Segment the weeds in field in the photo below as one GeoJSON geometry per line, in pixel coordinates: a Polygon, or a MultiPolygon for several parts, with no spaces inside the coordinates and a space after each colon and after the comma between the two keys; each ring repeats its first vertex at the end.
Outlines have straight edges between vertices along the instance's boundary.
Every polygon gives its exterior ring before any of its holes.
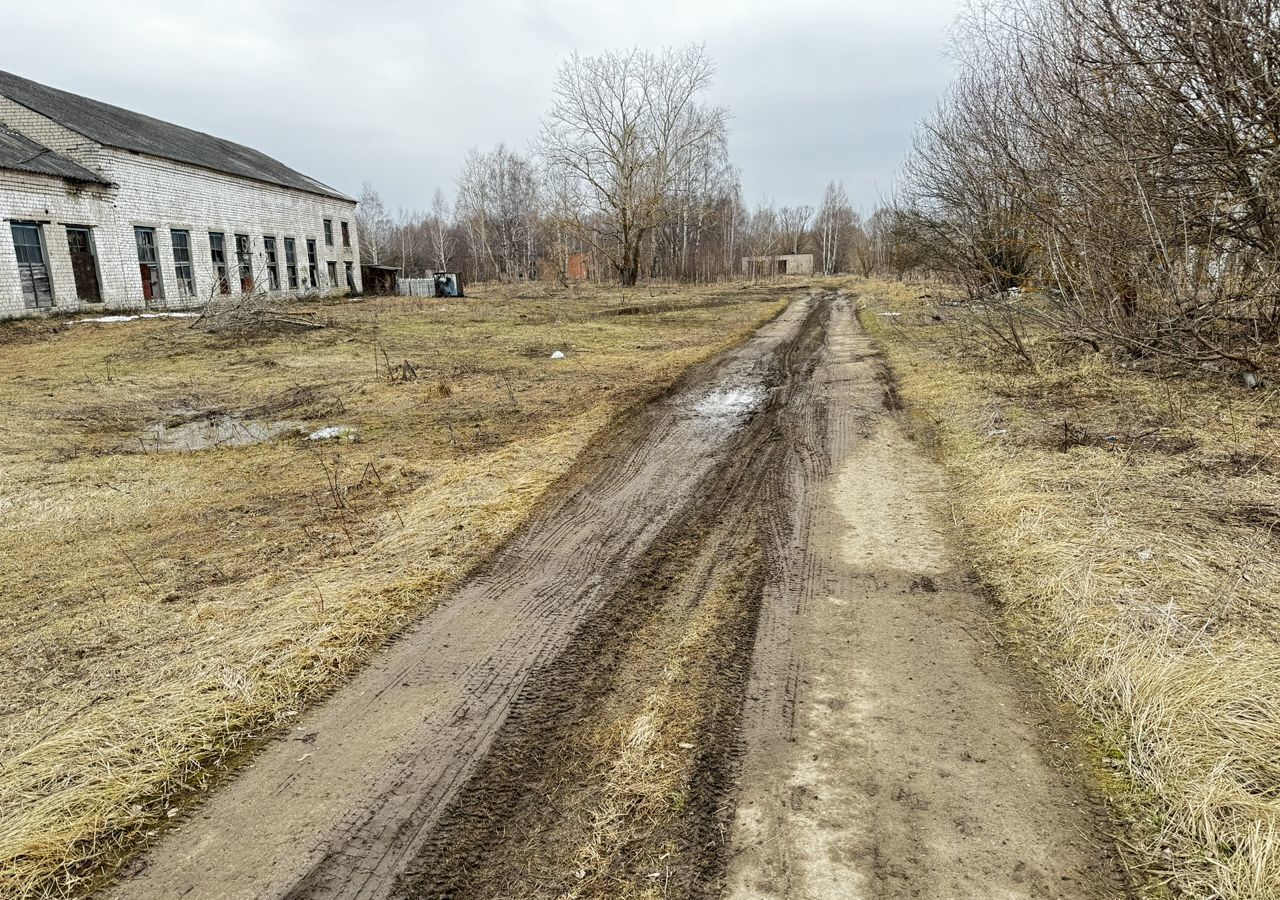
{"type": "Polygon", "coordinates": [[[717,288],[673,288],[639,304],[665,303],[672,309],[627,317],[598,316],[613,300],[584,291],[527,301],[476,286],[473,299],[444,302],[402,298],[301,304],[285,314],[328,327],[256,332],[191,329],[167,319],[54,328],[37,321],[0,325],[0,503],[8,526],[0,534],[0,683],[0,895],[38,898],[81,895],[194,793],[216,781],[236,754],[341,681],[392,633],[431,608],[437,598],[513,532],[593,437],[630,406],[662,391],[692,364],[735,342],[780,308],[777,290],[732,291],[732,304],[705,304],[717,288]],[[216,414],[350,427],[360,441],[319,447],[301,435],[189,453],[139,447],[138,436],[155,424],[216,414]],[[576,345],[579,365],[557,367],[524,351],[564,340],[576,345]]]}

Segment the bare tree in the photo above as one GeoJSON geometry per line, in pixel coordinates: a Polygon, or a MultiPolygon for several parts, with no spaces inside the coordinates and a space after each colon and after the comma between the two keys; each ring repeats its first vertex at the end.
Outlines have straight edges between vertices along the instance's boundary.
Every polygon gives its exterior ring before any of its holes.
{"type": "Polygon", "coordinates": [[[609,52],[596,57],[573,55],[556,77],[554,106],[545,117],[537,148],[549,175],[555,217],[564,227],[605,258],[623,284],[637,283],[645,242],[680,209],[671,199],[713,160],[726,157],[727,112],[698,102],[712,81],[714,65],[702,46],[690,46],[681,50],[609,52]]]}
{"type": "Polygon", "coordinates": [[[833,181],[827,185],[815,222],[814,230],[820,253],[820,268],[823,274],[831,275],[844,271],[847,265],[855,221],[855,215],[842,182],[833,181]]]}
{"type": "Polygon", "coordinates": [[[807,205],[783,206],[778,213],[779,225],[786,238],[789,253],[798,254],[806,242],[809,226],[814,214],[814,207],[807,205]]]}
{"type": "Polygon", "coordinates": [[[357,206],[356,219],[361,258],[365,263],[377,265],[386,262],[391,248],[392,233],[394,225],[380,195],[370,182],[363,183],[357,206]]]}

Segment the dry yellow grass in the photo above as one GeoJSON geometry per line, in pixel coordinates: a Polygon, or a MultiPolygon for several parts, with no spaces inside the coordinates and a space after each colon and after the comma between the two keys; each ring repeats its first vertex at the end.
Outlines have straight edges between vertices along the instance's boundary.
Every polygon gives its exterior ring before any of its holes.
{"type": "Polygon", "coordinates": [[[201,790],[244,743],[294,716],[307,701],[332,688],[389,635],[416,616],[516,529],[555,480],[615,415],[667,388],[688,367],[739,340],[784,305],[771,287],[548,292],[533,285],[521,290],[476,288],[471,299],[452,301],[388,299],[310,306],[329,327],[299,334],[238,338],[195,332],[181,319],[118,324],[10,323],[0,328],[0,648],[0,897],[45,897],[77,894],[170,813],[186,792],[201,790]],[[292,432],[268,443],[164,453],[147,434],[151,424],[199,419],[215,411],[256,421],[349,426],[355,441],[314,442],[292,432]]]}
{"type": "Polygon", "coordinates": [[[926,422],[955,481],[955,513],[981,574],[1004,604],[1013,631],[1097,725],[1108,762],[1121,776],[1117,806],[1130,820],[1135,859],[1154,875],[1145,891],[1158,896],[1168,885],[1184,896],[1238,900],[1280,897],[1280,423],[1277,391],[1250,392],[1221,376],[1179,377],[1122,366],[1095,356],[1063,356],[1032,334],[1039,370],[1032,374],[957,341],[956,310],[924,298],[938,287],[854,281],[864,306],[861,318],[887,352],[910,410],[926,422]]]}

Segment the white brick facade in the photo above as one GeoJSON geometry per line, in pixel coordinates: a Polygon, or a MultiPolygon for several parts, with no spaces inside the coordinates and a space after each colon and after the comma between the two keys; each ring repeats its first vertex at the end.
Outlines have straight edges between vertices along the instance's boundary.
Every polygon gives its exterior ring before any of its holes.
{"type": "Polygon", "coordinates": [[[144,298],[134,227],[155,228],[163,297],[144,304],[149,308],[181,308],[202,304],[216,288],[208,234],[224,233],[230,291],[235,294],[240,288],[235,252],[235,234],[250,236],[255,280],[260,287],[268,285],[263,237],[275,237],[280,286],[288,291],[284,239],[295,239],[300,293],[308,293],[307,240],[314,240],[318,256],[317,277],[320,292],[347,291],[346,264],[350,263],[357,292],[361,286],[354,202],[221,173],[191,165],[101,145],[1,96],[0,123],[102,176],[111,186],[74,183],[50,176],[0,169],[0,290],[0,318],[50,312],[143,308],[144,298]],[[53,307],[33,309],[23,297],[10,222],[40,222],[53,292],[53,307]],[[102,302],[84,302],[78,298],[66,233],[66,226],[89,226],[95,247],[102,302]],[[195,282],[195,296],[182,296],[175,268],[171,237],[173,229],[189,231],[195,282]],[[325,244],[323,220],[332,220],[333,246],[325,244]],[[336,262],[337,284],[330,283],[327,262],[336,262]],[[343,246],[341,222],[348,223],[350,246],[343,246]]]}

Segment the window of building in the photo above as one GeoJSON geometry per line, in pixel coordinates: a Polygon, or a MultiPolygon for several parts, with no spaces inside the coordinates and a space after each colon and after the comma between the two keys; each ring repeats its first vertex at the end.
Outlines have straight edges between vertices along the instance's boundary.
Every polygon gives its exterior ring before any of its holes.
{"type": "Polygon", "coordinates": [[[269,285],[271,291],[278,291],[280,287],[278,260],[276,246],[276,241],[274,237],[264,236],[263,241],[269,285]]]}
{"type": "Polygon", "coordinates": [[[330,289],[336,289],[338,286],[337,265],[336,261],[327,261],[327,270],[329,285],[330,289]]]}
{"type": "Polygon", "coordinates": [[[21,222],[11,222],[11,230],[16,253],[19,275],[25,306],[29,308],[51,307],[55,304],[41,225],[37,223],[21,222]]]}
{"type": "Polygon", "coordinates": [[[296,251],[296,244],[294,238],[285,238],[285,254],[288,279],[288,283],[290,290],[295,290],[299,287],[298,276],[298,269],[296,251]]]}
{"type": "Polygon", "coordinates": [[[102,302],[101,285],[96,254],[96,248],[90,226],[67,225],[66,230],[68,247],[78,299],[88,302],[102,302]]]}
{"type": "Polygon", "coordinates": [[[333,246],[334,242],[333,231],[333,224],[331,219],[324,219],[323,224],[324,238],[326,246],[333,246]]]}
{"type": "Polygon", "coordinates": [[[191,297],[195,295],[195,284],[189,232],[185,230],[171,229],[171,238],[176,278],[179,294],[185,297],[191,297]]]}
{"type": "Polygon", "coordinates": [[[254,285],[250,236],[243,234],[234,234],[236,258],[239,270],[241,293],[252,293],[254,285]]]}
{"type": "Polygon", "coordinates": [[[342,246],[349,248],[351,245],[350,240],[349,223],[343,220],[340,224],[342,239],[342,246]]]}
{"type": "Polygon", "coordinates": [[[318,289],[318,257],[316,241],[313,239],[307,239],[306,244],[308,263],[308,281],[309,289],[314,290],[318,289]]]}
{"type": "Polygon", "coordinates": [[[345,263],[345,273],[348,290],[354,293],[356,290],[356,286],[354,278],[354,269],[353,264],[350,260],[345,263]]]}
{"type": "Polygon", "coordinates": [[[218,285],[219,293],[229,294],[229,286],[225,245],[225,237],[224,233],[210,232],[209,237],[211,258],[214,272],[218,285]]]}
{"type": "Polygon", "coordinates": [[[135,227],[135,234],[144,301],[164,299],[163,284],[159,265],[155,229],[148,227],[135,227]]]}

